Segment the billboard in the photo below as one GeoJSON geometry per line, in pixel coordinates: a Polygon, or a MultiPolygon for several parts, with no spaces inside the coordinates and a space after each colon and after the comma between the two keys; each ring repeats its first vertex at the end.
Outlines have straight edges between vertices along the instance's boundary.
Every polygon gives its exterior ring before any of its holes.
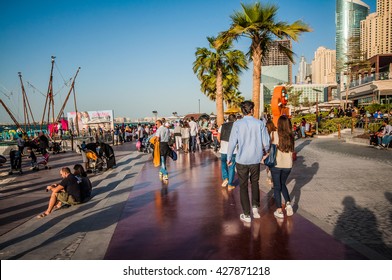
{"type": "Polygon", "coordinates": [[[82,130],[88,131],[88,129],[97,129],[101,128],[105,131],[109,131],[114,130],[114,123],[113,110],[102,110],[98,111],[92,111],[70,112],[67,113],[68,123],[68,127],[73,131],[79,130],[80,131],[84,131],[82,130]]]}

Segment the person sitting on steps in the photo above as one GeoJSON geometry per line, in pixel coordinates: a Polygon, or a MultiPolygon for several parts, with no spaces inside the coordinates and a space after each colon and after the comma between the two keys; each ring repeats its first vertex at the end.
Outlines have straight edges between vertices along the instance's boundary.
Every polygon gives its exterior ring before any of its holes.
{"type": "Polygon", "coordinates": [[[63,204],[70,205],[75,205],[80,203],[81,199],[80,188],[78,184],[77,178],[73,175],[68,167],[64,167],[60,169],[60,174],[63,180],[58,184],[54,184],[46,187],[46,191],[52,191],[49,202],[48,207],[46,211],[37,216],[37,218],[43,218],[47,216],[51,213],[53,209],[57,209],[61,208],[63,204]]]}

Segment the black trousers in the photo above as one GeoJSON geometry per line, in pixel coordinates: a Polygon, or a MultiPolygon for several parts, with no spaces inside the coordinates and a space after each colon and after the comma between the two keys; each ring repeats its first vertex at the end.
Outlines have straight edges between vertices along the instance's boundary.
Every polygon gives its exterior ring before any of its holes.
{"type": "Polygon", "coordinates": [[[236,163],[237,172],[239,180],[240,188],[240,199],[242,208],[245,215],[250,215],[250,207],[249,192],[248,190],[249,178],[251,183],[252,201],[252,207],[259,207],[260,205],[259,177],[260,175],[260,164],[243,165],[243,164],[236,163]]]}

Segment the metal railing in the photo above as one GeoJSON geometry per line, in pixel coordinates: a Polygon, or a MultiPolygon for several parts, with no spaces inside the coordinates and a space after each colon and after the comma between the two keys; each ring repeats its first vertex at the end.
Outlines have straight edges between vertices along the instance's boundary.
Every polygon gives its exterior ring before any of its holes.
{"type": "Polygon", "coordinates": [[[391,74],[389,71],[388,72],[374,73],[369,76],[364,77],[360,79],[353,80],[350,84],[350,88],[351,88],[368,83],[378,80],[388,80],[392,79],[391,74]]]}

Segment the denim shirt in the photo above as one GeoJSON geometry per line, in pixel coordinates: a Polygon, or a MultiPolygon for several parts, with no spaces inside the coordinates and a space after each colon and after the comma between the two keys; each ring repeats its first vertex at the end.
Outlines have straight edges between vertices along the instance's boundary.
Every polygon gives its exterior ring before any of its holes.
{"type": "Polygon", "coordinates": [[[230,135],[229,144],[227,155],[227,160],[230,161],[235,148],[238,143],[238,148],[236,156],[236,163],[247,165],[260,163],[263,156],[263,150],[268,151],[270,146],[270,138],[264,122],[257,119],[252,116],[245,116],[243,119],[235,121],[230,135]]]}

